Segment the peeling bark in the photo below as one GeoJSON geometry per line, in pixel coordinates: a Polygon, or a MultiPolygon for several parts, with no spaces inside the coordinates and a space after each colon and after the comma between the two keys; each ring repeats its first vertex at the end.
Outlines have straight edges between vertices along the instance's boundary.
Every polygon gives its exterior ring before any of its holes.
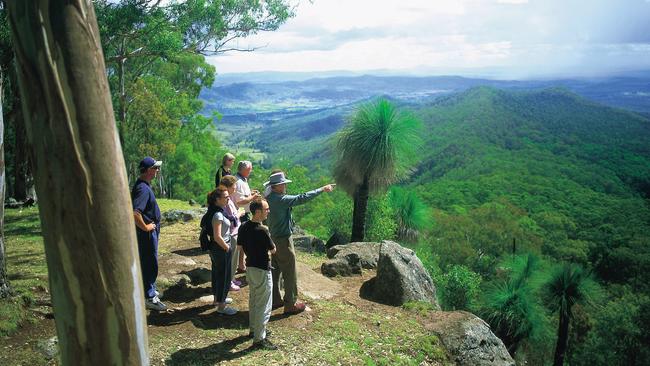
{"type": "Polygon", "coordinates": [[[93,4],[90,0],[35,0],[8,2],[9,20],[13,38],[28,142],[32,150],[33,164],[48,270],[61,356],[63,364],[97,365],[148,365],[146,325],[141,277],[125,167],[115,123],[93,4]]]}

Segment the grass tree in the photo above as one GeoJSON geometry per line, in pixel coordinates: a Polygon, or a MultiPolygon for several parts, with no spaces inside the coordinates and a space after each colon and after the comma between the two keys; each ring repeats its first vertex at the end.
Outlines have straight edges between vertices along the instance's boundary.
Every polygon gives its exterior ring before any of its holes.
{"type": "Polygon", "coordinates": [[[554,357],[554,366],[563,366],[569,338],[569,327],[574,314],[572,310],[574,305],[579,304],[592,304],[596,298],[600,296],[600,289],[596,283],[590,276],[581,266],[570,263],[566,263],[555,268],[552,273],[550,278],[543,288],[543,294],[547,304],[551,310],[558,313],[558,322],[557,339],[554,357]]]}
{"type": "Polygon", "coordinates": [[[421,200],[415,192],[401,187],[392,187],[389,193],[389,200],[397,219],[397,239],[413,242],[417,241],[419,234],[431,221],[431,216],[429,208],[421,200]]]}
{"type": "Polygon", "coordinates": [[[548,327],[543,308],[540,304],[537,295],[537,291],[541,286],[544,280],[540,260],[535,256],[530,254],[523,256],[518,256],[505,262],[501,267],[506,270],[507,274],[504,278],[495,280],[487,289],[483,297],[483,306],[481,312],[482,317],[488,321],[494,331],[503,341],[510,353],[514,354],[524,342],[538,341],[546,338],[548,327]]]}
{"type": "Polygon", "coordinates": [[[420,134],[421,122],[411,114],[399,111],[392,103],[383,98],[376,101],[361,105],[351,117],[348,123],[336,136],[336,146],[337,158],[334,169],[334,176],[339,186],[352,196],[354,202],[351,241],[364,241],[366,212],[369,195],[384,191],[392,184],[407,176],[413,167],[421,141],[420,134]]]}

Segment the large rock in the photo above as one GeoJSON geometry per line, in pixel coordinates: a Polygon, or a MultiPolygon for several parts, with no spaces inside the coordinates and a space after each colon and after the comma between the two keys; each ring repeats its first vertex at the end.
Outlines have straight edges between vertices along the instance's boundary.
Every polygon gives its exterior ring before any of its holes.
{"type": "Polygon", "coordinates": [[[321,273],[326,276],[330,277],[341,276],[348,277],[354,275],[360,275],[362,272],[358,256],[353,253],[344,258],[337,258],[329,260],[325,262],[321,265],[321,273]]]}
{"type": "Polygon", "coordinates": [[[205,212],[205,210],[198,209],[196,210],[178,210],[174,209],[164,212],[162,215],[162,221],[169,224],[179,222],[186,222],[197,219],[201,218],[205,212]]]}
{"type": "Polygon", "coordinates": [[[310,253],[315,252],[321,252],[321,253],[325,252],[325,245],[324,241],[312,235],[295,235],[295,233],[292,237],[293,239],[295,249],[296,248],[310,253]]]}
{"type": "Polygon", "coordinates": [[[160,257],[160,262],[164,262],[166,266],[185,266],[194,267],[198,264],[194,260],[185,256],[174,253],[170,253],[160,257]]]}
{"type": "Polygon", "coordinates": [[[456,364],[462,366],[481,366],[485,365],[506,366],[514,366],[515,363],[501,340],[492,333],[488,325],[481,319],[470,313],[461,311],[453,312],[432,312],[430,322],[425,327],[437,335],[456,364]]]}
{"type": "Polygon", "coordinates": [[[365,269],[376,269],[379,258],[379,253],[381,245],[380,243],[372,242],[354,242],[349,244],[335,246],[328,249],[327,254],[328,258],[334,259],[335,258],[345,258],[352,254],[358,257],[361,267],[365,269]]]}
{"type": "Polygon", "coordinates": [[[349,242],[348,238],[342,234],[338,232],[335,232],[329,239],[325,244],[327,249],[328,249],[334,246],[348,244],[349,242]]]}
{"type": "Polygon", "coordinates": [[[56,335],[47,339],[40,340],[37,342],[35,347],[38,352],[42,354],[47,361],[50,361],[55,359],[59,353],[58,339],[56,335]]]}
{"type": "Polygon", "coordinates": [[[333,246],[327,250],[327,255],[330,260],[323,263],[321,267],[321,273],[326,276],[332,277],[337,276],[344,276],[361,275],[361,268],[368,269],[376,269],[379,256],[380,243],[368,242],[356,242],[351,244],[333,246]]]}
{"type": "Polygon", "coordinates": [[[439,309],[436,296],[436,289],[430,276],[419,259],[412,250],[403,247],[393,241],[383,241],[381,245],[376,276],[362,285],[360,292],[362,297],[385,304],[399,306],[409,301],[422,301],[432,303],[435,308],[439,309]]]}

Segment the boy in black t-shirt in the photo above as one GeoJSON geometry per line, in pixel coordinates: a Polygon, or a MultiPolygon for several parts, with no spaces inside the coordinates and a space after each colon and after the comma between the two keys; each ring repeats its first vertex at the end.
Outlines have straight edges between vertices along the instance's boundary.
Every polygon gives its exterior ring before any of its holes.
{"type": "Polygon", "coordinates": [[[249,303],[249,322],[250,332],[249,336],[254,336],[253,348],[272,349],[278,349],[266,338],[269,333],[266,329],[266,325],[270,319],[272,303],[272,282],[270,254],[275,253],[276,248],[272,241],[267,227],[261,224],[267,218],[269,211],[268,203],[264,200],[257,200],[250,203],[252,218],[239,228],[238,244],[246,255],[247,281],[250,292],[249,303]]]}

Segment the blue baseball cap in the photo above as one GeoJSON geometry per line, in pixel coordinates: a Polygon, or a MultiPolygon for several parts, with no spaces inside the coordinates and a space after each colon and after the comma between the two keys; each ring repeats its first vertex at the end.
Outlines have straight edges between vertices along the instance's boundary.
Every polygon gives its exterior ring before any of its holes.
{"type": "Polygon", "coordinates": [[[139,169],[142,171],[149,168],[154,167],[159,167],[162,165],[162,161],[158,161],[154,159],[151,157],[145,157],[139,164],[139,169]]]}

